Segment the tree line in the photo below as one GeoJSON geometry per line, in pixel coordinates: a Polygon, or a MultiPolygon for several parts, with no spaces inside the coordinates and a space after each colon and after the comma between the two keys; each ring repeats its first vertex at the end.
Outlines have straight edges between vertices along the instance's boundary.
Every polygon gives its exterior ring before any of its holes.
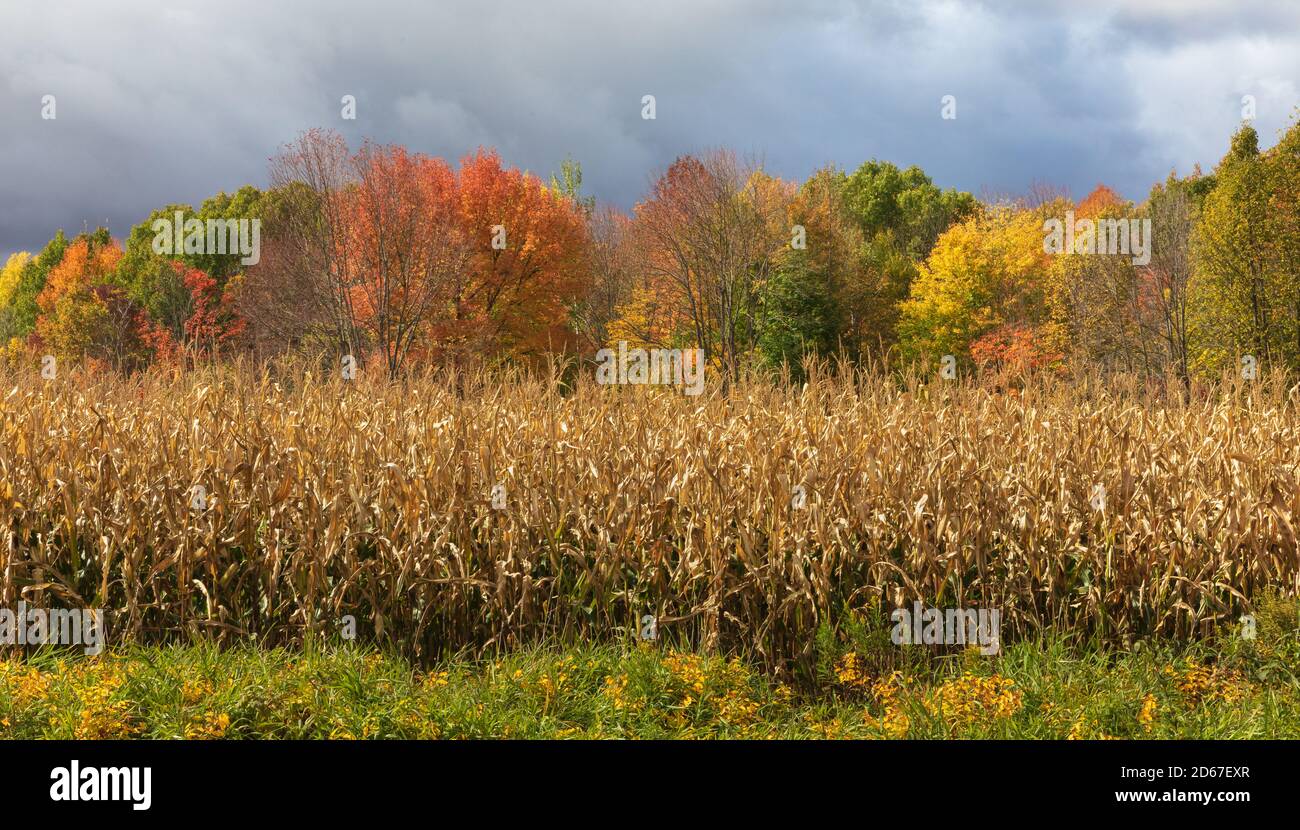
{"type": "Polygon", "coordinates": [[[157,209],[119,242],[102,228],[70,238],[60,230],[41,252],[13,254],[0,271],[0,361],[11,367],[47,354],[126,373],[150,366],[298,353],[334,360],[342,354],[392,374],[412,366],[473,366],[592,356],[603,347],[700,348],[723,383],[755,368],[801,376],[807,356],[894,366],[952,355],[963,367],[992,375],[1089,367],[1190,380],[1222,372],[1244,358],[1294,371],[1300,369],[1300,128],[1295,122],[1268,151],[1248,123],[1241,125],[1212,173],[1171,174],[1136,205],[1103,185],[1075,203],[1061,189],[1037,184],[1026,196],[982,198],[938,186],[920,169],[872,159],[850,172],[827,166],[799,184],[769,174],[760,163],[723,148],[676,159],[630,213],[598,203],[583,192],[581,166],[568,160],[549,181],[505,164],[494,150],[480,149],[453,166],[442,159],[371,141],[352,149],[333,131],[308,130],[271,159],[268,188],[217,194],[197,207],[176,203],[157,209]],[[257,220],[260,249],[252,258],[212,247],[209,221],[257,220]],[[1131,227],[1144,255],[1115,249],[1097,229],[1131,227]],[[171,247],[157,243],[173,219],[184,237],[171,247]],[[1071,222],[1065,247],[1049,238],[1064,220],[1071,222]]]}

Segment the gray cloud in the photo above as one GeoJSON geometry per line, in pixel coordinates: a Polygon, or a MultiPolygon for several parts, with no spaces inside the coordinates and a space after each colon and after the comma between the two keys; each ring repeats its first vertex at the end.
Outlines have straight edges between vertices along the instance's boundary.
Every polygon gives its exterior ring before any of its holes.
{"type": "Polygon", "coordinates": [[[1037,179],[1067,186],[1077,197],[1103,181],[1135,200],[1171,170],[1215,165],[1240,117],[1241,95],[1256,95],[1260,134],[1269,144],[1300,101],[1300,10],[1294,4],[1151,0],[1136,8],[1116,2],[817,2],[790,4],[767,0],[659,0],[655,3],[501,2],[224,2],[163,10],[142,0],[4,5],[0,19],[0,252],[39,248],[59,227],[71,232],[106,222],[118,237],[157,207],[265,181],[267,158],[304,128],[333,126],[355,143],[365,136],[457,160],[480,145],[496,146],[507,161],[546,176],[568,155],[582,162],[588,190],[626,208],[643,194],[652,175],[682,153],[724,144],[763,157],[774,174],[800,179],[827,162],[850,168],[871,157],[924,167],[940,184],[973,191],[1018,192],[1037,179]],[[940,98],[957,96],[958,120],[940,120],[940,98]],[[358,119],[340,120],[340,97],[356,95],[358,119]],[[58,119],[41,120],[41,95],[57,96],[58,119]],[[657,120],[640,119],[641,95],[657,97],[657,120]]]}

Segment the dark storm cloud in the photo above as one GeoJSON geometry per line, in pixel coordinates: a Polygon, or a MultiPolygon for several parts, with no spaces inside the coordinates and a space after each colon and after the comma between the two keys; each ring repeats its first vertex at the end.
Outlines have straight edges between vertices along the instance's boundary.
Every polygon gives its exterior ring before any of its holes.
{"type": "Polygon", "coordinates": [[[799,179],[825,163],[851,168],[872,157],[922,166],[941,184],[978,192],[1021,192],[1033,181],[1055,182],[1079,197],[1101,181],[1138,200],[1173,167],[1214,166],[1238,121],[1242,94],[1256,95],[1260,134],[1268,144],[1296,104],[1300,57],[1300,12],[1284,4],[1150,0],[1142,4],[891,2],[753,2],[555,3],[233,2],[162,8],[156,2],[6,4],[0,15],[0,252],[38,248],[60,227],[72,232],[106,223],[118,237],[162,204],[195,202],[245,183],[265,184],[267,158],[304,128],[335,127],[354,143],[366,136],[457,160],[480,145],[497,147],[507,161],[546,176],[568,155],[582,162],[587,190],[626,208],[644,193],[650,176],[680,154],[723,144],[763,158],[773,173],[799,179]],[[340,119],[342,95],[357,96],[358,120],[340,119]],[[41,120],[41,95],[57,96],[57,120],[41,120]],[[940,120],[940,98],[957,96],[957,120],[940,120]],[[643,94],[657,96],[657,120],[640,119],[643,94]]]}

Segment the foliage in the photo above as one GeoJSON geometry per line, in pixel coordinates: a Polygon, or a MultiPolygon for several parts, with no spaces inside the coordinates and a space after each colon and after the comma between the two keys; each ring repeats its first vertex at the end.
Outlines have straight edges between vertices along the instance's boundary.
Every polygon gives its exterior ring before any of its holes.
{"type": "Polygon", "coordinates": [[[1296,654],[1294,629],[1244,648],[1226,632],[1215,644],[1147,644],[1133,650],[1077,649],[1052,640],[1010,646],[1001,657],[940,657],[921,650],[901,672],[868,668],[847,643],[836,643],[832,673],[810,684],[776,678],[746,658],[684,650],[663,643],[563,646],[502,651],[479,660],[454,659],[423,666],[357,644],[313,643],[299,649],[236,647],[221,650],[203,642],[184,647],[136,648],[90,657],[47,650],[0,660],[0,739],[256,739],[1129,739],[1133,740],[1282,738],[1300,731],[1300,696],[1293,675],[1271,671],[1261,652],[1296,654]]]}
{"type": "Polygon", "coordinates": [[[941,235],[931,255],[921,266],[909,298],[903,303],[899,327],[905,352],[913,356],[954,354],[968,357],[972,342],[1008,323],[1042,324],[1048,319],[1046,295],[1049,256],[1044,252],[1042,224],[1034,213],[1001,206],[960,222],[941,235]]]}
{"type": "Polygon", "coordinates": [[[272,158],[269,189],[246,186],[191,205],[168,204],[131,229],[115,262],[100,261],[114,245],[104,229],[77,237],[88,245],[59,269],[73,242],[60,232],[37,256],[14,255],[0,271],[0,339],[9,363],[31,357],[41,347],[67,359],[132,370],[157,361],[305,356],[334,364],[343,354],[381,361],[391,376],[410,367],[540,366],[576,355],[586,360],[623,340],[633,347],[700,348],[724,387],[754,368],[805,381],[805,361],[827,359],[899,369],[950,354],[997,386],[1022,369],[1175,377],[1189,391],[1250,355],[1260,365],[1300,370],[1300,126],[1295,124],[1267,150],[1249,125],[1242,125],[1213,174],[1170,175],[1136,205],[1103,184],[1075,203],[1050,186],[1034,185],[1026,197],[982,204],[966,193],[938,187],[923,170],[871,159],[849,173],[827,166],[799,184],[781,179],[724,148],[676,158],[629,215],[584,193],[582,166],[568,158],[546,184],[484,147],[453,164],[399,147],[366,143],[352,150],[338,133],[310,129],[272,158]],[[256,264],[203,248],[159,251],[155,223],[172,223],[257,221],[264,244],[256,264]],[[1149,231],[1146,256],[1086,247],[1101,222],[1149,231]],[[1054,251],[1045,230],[1071,217],[1082,224],[1074,249],[1054,251]]]}

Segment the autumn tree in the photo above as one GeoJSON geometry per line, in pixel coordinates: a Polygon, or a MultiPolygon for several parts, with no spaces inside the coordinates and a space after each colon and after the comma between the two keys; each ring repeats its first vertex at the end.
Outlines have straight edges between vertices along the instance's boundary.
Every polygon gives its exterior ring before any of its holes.
{"type": "Polygon", "coordinates": [[[244,334],[247,324],[235,307],[233,293],[223,291],[217,279],[204,271],[178,262],[172,262],[171,266],[190,295],[190,313],[183,323],[180,340],[172,337],[169,329],[158,327],[168,335],[161,342],[178,343],[190,358],[215,358],[226,348],[244,334]]]}
{"type": "Polygon", "coordinates": [[[132,300],[146,309],[152,319],[169,330],[178,339],[184,336],[184,323],[193,312],[192,297],[182,278],[185,269],[176,266],[187,262],[185,253],[162,255],[154,252],[155,222],[161,220],[172,223],[177,212],[187,218],[195,218],[193,208],[185,204],[171,204],[154,211],[143,221],[132,228],[125,241],[123,258],[119,266],[119,280],[132,300]]]}
{"type": "Polygon", "coordinates": [[[1162,341],[1150,336],[1151,299],[1135,255],[1139,245],[1149,253],[1151,240],[1144,236],[1143,218],[1134,206],[1105,185],[1100,185],[1077,204],[1050,203],[1037,212],[1044,217],[1045,245],[1048,236],[1057,235],[1049,282],[1049,302],[1054,320],[1063,326],[1064,347],[1074,361],[1111,370],[1157,372],[1165,365],[1162,341]]]}
{"type": "Polygon", "coordinates": [[[39,254],[23,263],[6,304],[7,315],[12,337],[26,337],[34,332],[40,309],[36,299],[43,289],[50,270],[60,263],[70,242],[61,230],[53,238],[39,254]]]}
{"type": "Polygon", "coordinates": [[[845,338],[859,354],[887,350],[897,339],[901,305],[908,297],[920,263],[929,256],[939,235],[954,223],[975,215],[979,205],[969,193],[940,189],[918,166],[901,169],[890,163],[871,159],[845,178],[842,189],[843,204],[861,232],[861,249],[855,283],[858,301],[847,314],[845,338]]]}
{"type": "Polygon", "coordinates": [[[1186,385],[1190,380],[1189,337],[1189,290],[1193,269],[1192,238],[1197,208],[1196,186],[1200,177],[1196,174],[1181,180],[1171,173],[1164,183],[1155,185],[1148,198],[1147,213],[1151,222],[1151,262],[1142,272],[1145,307],[1150,313],[1144,318],[1144,327],[1149,335],[1163,341],[1166,364],[1186,385]]]}
{"type": "Polygon", "coordinates": [[[846,330],[864,321],[860,318],[876,304],[866,295],[869,290],[861,270],[862,233],[843,204],[844,175],[828,167],[812,175],[787,202],[787,226],[792,229],[790,240],[775,253],[773,272],[761,288],[760,319],[758,348],[766,365],[773,367],[788,366],[796,380],[803,377],[802,358],[807,354],[829,356],[845,345],[846,330]]]}
{"type": "Polygon", "coordinates": [[[501,353],[522,357],[577,348],[569,323],[570,308],[587,291],[588,275],[587,230],[582,210],[574,201],[547,188],[539,179],[514,168],[505,168],[495,151],[481,150],[461,161],[459,174],[460,226],[470,247],[469,268],[453,287],[449,312],[443,319],[438,344],[445,349],[467,349],[484,354],[501,353]]]}
{"type": "Polygon", "coordinates": [[[38,347],[75,360],[89,359],[126,372],[144,367],[156,353],[151,322],[146,312],[131,300],[117,280],[116,269],[122,257],[122,251],[103,228],[93,233],[79,236],[68,245],[58,264],[51,268],[36,299],[39,310],[35,332],[38,347]]]}
{"type": "Polygon", "coordinates": [[[13,305],[14,298],[17,293],[23,273],[32,258],[31,253],[19,252],[11,255],[0,270],[0,347],[22,334],[13,305]]]}
{"type": "Polygon", "coordinates": [[[585,292],[588,265],[584,214],[573,198],[549,189],[538,178],[504,166],[495,152],[482,150],[465,158],[456,172],[439,159],[367,143],[353,154],[337,134],[315,131],[303,135],[272,161],[273,190],[266,197],[271,232],[262,262],[235,283],[236,305],[254,339],[273,331],[279,344],[296,344],[329,341],[349,354],[377,350],[388,372],[395,372],[412,356],[462,365],[479,355],[520,357],[574,347],[574,336],[568,326],[570,309],[585,292]]]}
{"type": "Polygon", "coordinates": [[[381,353],[388,372],[395,375],[414,348],[426,344],[453,301],[454,288],[461,282],[471,259],[467,236],[459,220],[458,188],[454,172],[442,160],[408,152],[402,147],[380,147],[367,142],[353,160],[357,184],[341,194],[343,216],[357,277],[351,302],[359,325],[381,353]]]}
{"type": "Polygon", "coordinates": [[[172,204],[154,211],[142,222],[132,228],[125,242],[123,258],[118,268],[118,280],[132,301],[146,310],[151,320],[166,330],[175,343],[194,342],[186,323],[195,315],[208,313],[195,307],[195,300],[201,296],[208,302],[229,306],[229,300],[223,299],[227,283],[245,269],[243,253],[233,243],[227,223],[247,222],[251,238],[253,221],[264,222],[264,193],[250,186],[243,186],[233,194],[220,193],[204,201],[197,211],[187,204],[172,204]],[[212,285],[195,294],[196,272],[201,272],[212,280],[212,285]],[[179,216],[182,237],[175,239],[175,224],[179,216]],[[210,220],[217,224],[211,237],[206,229],[210,220]],[[160,223],[167,229],[159,232],[160,223]]]}
{"type": "Polygon", "coordinates": [[[1294,368],[1300,365],[1300,107],[1297,107],[1292,124],[1279,141],[1266,155],[1269,185],[1269,229],[1268,238],[1271,262],[1282,296],[1279,301],[1292,303],[1287,312],[1288,324],[1298,339],[1285,343],[1288,365],[1294,368]]]}
{"type": "Polygon", "coordinates": [[[310,343],[319,338],[328,341],[328,348],[340,354],[361,355],[366,344],[356,303],[362,278],[356,250],[350,245],[352,232],[349,223],[354,217],[347,194],[357,186],[356,159],[337,132],[316,129],[304,132],[271,160],[269,176],[275,196],[267,211],[276,219],[263,238],[263,258],[238,285],[237,307],[253,324],[264,323],[267,331],[276,332],[277,346],[292,346],[310,343]]]}
{"type": "Polygon", "coordinates": [[[1008,324],[1039,328],[1049,323],[1046,293],[1049,259],[1044,250],[1042,223],[1038,213],[1003,205],[994,206],[949,228],[939,238],[927,260],[921,266],[907,301],[903,304],[899,326],[904,354],[911,357],[951,355],[970,358],[972,343],[1008,324]]]}
{"type": "Polygon", "coordinates": [[[692,341],[722,370],[724,385],[736,377],[756,338],[757,288],[770,274],[775,253],[790,239],[789,228],[783,227],[787,189],[760,175],[758,165],[742,161],[729,151],[719,149],[700,158],[686,155],[676,160],[653,186],[650,198],[636,207],[634,227],[639,255],[651,290],[668,299],[688,322],[692,341]]]}
{"type": "Polygon", "coordinates": [[[637,333],[619,338],[611,338],[611,326],[619,317],[621,308],[628,308],[637,282],[638,268],[631,236],[631,219],[624,213],[610,206],[592,209],[588,217],[588,286],[586,291],[574,304],[570,312],[576,334],[580,337],[584,351],[591,353],[602,348],[613,339],[635,340],[639,342],[648,342],[637,333]]]}
{"type": "Polygon", "coordinates": [[[1300,368],[1300,281],[1295,274],[1296,248],[1300,235],[1296,231],[1294,215],[1279,207],[1294,203],[1297,174],[1295,158],[1298,124],[1271,152],[1261,154],[1255,129],[1246,124],[1233,136],[1230,149],[1216,169],[1213,189],[1207,194],[1195,228],[1194,243],[1195,269],[1191,287],[1190,339],[1191,363],[1202,371],[1213,373],[1236,363],[1243,354],[1294,369],[1300,368]]]}
{"type": "Polygon", "coordinates": [[[231,348],[264,357],[283,352],[299,352],[318,356],[327,353],[333,357],[348,352],[340,335],[341,327],[335,289],[304,251],[310,247],[305,235],[309,232],[319,241],[325,237],[323,230],[310,224],[307,218],[318,210],[317,198],[304,183],[291,183],[265,191],[263,205],[265,228],[259,264],[232,276],[221,293],[223,301],[243,324],[237,337],[230,339],[231,348]]]}

